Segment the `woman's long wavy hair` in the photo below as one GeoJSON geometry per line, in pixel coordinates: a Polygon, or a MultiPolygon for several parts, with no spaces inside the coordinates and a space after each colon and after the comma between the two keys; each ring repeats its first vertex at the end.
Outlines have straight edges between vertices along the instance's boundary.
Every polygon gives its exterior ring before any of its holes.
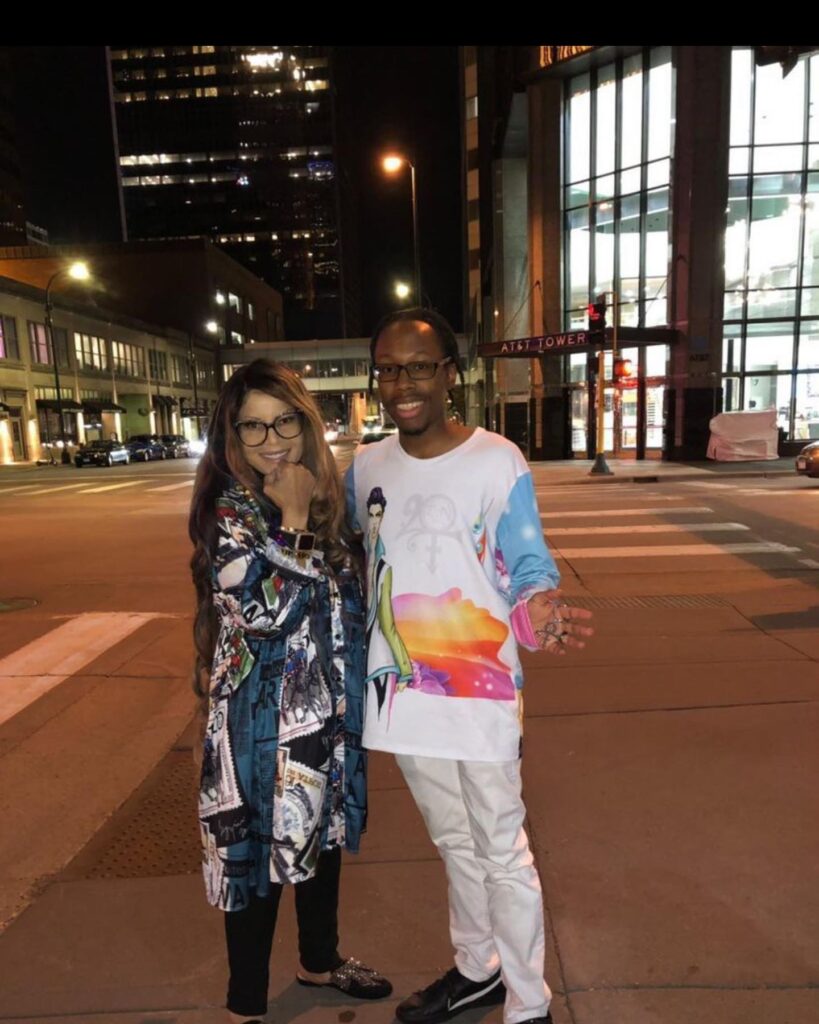
{"type": "Polygon", "coordinates": [[[218,624],[213,602],[212,569],[216,543],[216,503],[221,494],[237,481],[249,489],[263,508],[273,511],[276,507],[263,495],[261,475],[248,464],[234,426],[247,393],[251,390],[263,391],[303,414],[303,463],[315,477],[316,485],[310,508],[308,526],[316,535],[318,547],[333,570],[342,570],[350,555],[359,563],[358,540],[346,523],[343,489],[334,460],[324,437],[324,425],[319,409],[297,374],[285,366],[267,359],[258,359],[236,370],[224,387],[210,418],[207,449],[198,467],[189,517],[189,534],[194,547],[191,568],[197,596],[197,608],[194,624],[196,658],[194,690],[202,698],[207,697],[218,624]]]}

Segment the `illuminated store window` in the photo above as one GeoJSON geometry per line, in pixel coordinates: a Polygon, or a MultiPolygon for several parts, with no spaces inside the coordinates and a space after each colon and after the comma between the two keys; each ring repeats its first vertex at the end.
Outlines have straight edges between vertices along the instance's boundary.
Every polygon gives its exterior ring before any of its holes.
{"type": "Polygon", "coordinates": [[[673,72],[670,47],[655,47],[567,80],[564,107],[565,154],[563,172],[565,326],[570,329],[586,328],[588,302],[599,293],[616,291],[620,297],[620,323],[625,326],[654,326],[667,324],[670,159],[673,128],[673,72]]]}
{"type": "Polygon", "coordinates": [[[732,55],[730,120],[729,187],[725,232],[725,277],[723,351],[723,392],[725,409],[776,409],[778,424],[793,441],[819,436],[819,391],[816,371],[819,359],[819,55],[804,55],[784,77],[780,65],[756,66],[752,48],[734,48],[732,55]]]}

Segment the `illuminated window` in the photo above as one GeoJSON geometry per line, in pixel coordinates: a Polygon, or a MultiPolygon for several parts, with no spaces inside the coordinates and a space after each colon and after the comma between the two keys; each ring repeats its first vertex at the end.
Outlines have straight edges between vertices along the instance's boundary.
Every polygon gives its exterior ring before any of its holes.
{"type": "Polygon", "coordinates": [[[145,377],[145,352],[140,346],[114,341],[111,341],[111,350],[113,369],[117,375],[131,377],[145,377]]]}
{"type": "Polygon", "coordinates": [[[30,355],[32,363],[47,365],[52,362],[45,326],[46,325],[28,321],[28,330],[30,346],[30,355]]]}
{"type": "Polygon", "coordinates": [[[780,65],[756,66],[752,48],[736,47],[732,53],[729,177],[724,249],[725,263],[723,386],[725,409],[776,409],[778,426],[794,441],[819,436],[819,392],[816,370],[819,327],[819,145],[819,116],[816,111],[819,92],[819,57],[806,55],[783,77],[780,65]]]}
{"type": "Polygon", "coordinates": [[[20,360],[16,321],[14,317],[6,316],[0,316],[0,359],[20,360]]]}
{"type": "Polygon", "coordinates": [[[101,371],[109,369],[109,365],[105,340],[100,337],[74,332],[74,350],[78,368],[84,370],[94,370],[101,371]]]}
{"type": "Polygon", "coordinates": [[[667,323],[666,293],[668,272],[670,152],[673,123],[673,75],[670,47],[659,47],[625,58],[621,65],[609,64],[568,80],[564,105],[564,136],[566,140],[563,174],[564,245],[564,298],[565,326],[571,329],[586,328],[586,305],[598,293],[616,291],[620,297],[620,323],[625,326],[651,326],[667,323]]]}
{"type": "Polygon", "coordinates": [[[173,383],[183,385],[189,385],[191,381],[190,363],[188,358],[182,356],[172,355],[172,363],[173,383]]]}
{"type": "MultiPolygon", "coordinates": [[[[242,300],[238,295],[228,292],[228,304],[230,308],[240,315],[243,313],[243,304],[242,300]]],[[[241,239],[242,235],[237,237],[241,239]]]]}

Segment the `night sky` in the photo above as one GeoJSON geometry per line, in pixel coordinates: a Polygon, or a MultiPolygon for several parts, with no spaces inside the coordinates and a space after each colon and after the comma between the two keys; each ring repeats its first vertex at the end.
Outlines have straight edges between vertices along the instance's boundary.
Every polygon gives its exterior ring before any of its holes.
{"type": "MultiPolygon", "coordinates": [[[[388,148],[400,149],[416,162],[422,282],[428,301],[461,330],[462,251],[458,50],[455,46],[377,47],[337,47],[334,55],[343,169],[357,198],[355,206],[363,333],[369,333],[380,315],[402,304],[391,295],[396,278],[412,282],[413,264],[411,204],[408,172],[388,179],[379,168],[378,155],[388,148]]],[[[26,218],[47,230],[53,243],[121,241],[115,162],[104,47],[11,47],[17,142],[23,171],[26,218]]]]}

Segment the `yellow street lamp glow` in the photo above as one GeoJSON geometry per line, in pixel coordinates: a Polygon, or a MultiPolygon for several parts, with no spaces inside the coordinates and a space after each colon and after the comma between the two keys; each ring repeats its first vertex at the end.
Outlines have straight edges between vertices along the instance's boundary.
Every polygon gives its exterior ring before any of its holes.
{"type": "Polygon", "coordinates": [[[404,163],[404,158],[397,155],[392,154],[383,158],[382,163],[383,169],[388,173],[394,173],[400,170],[404,163]]]}
{"type": "Polygon", "coordinates": [[[83,281],[90,279],[90,274],[88,266],[84,261],[75,261],[68,269],[68,273],[74,280],[83,281]]]}
{"type": "Polygon", "coordinates": [[[208,320],[205,325],[207,331],[211,333],[217,333],[218,329],[218,326],[215,320],[208,320]]]}
{"type": "Polygon", "coordinates": [[[405,282],[398,282],[395,286],[395,295],[400,299],[406,299],[410,295],[411,289],[405,282]]]}

